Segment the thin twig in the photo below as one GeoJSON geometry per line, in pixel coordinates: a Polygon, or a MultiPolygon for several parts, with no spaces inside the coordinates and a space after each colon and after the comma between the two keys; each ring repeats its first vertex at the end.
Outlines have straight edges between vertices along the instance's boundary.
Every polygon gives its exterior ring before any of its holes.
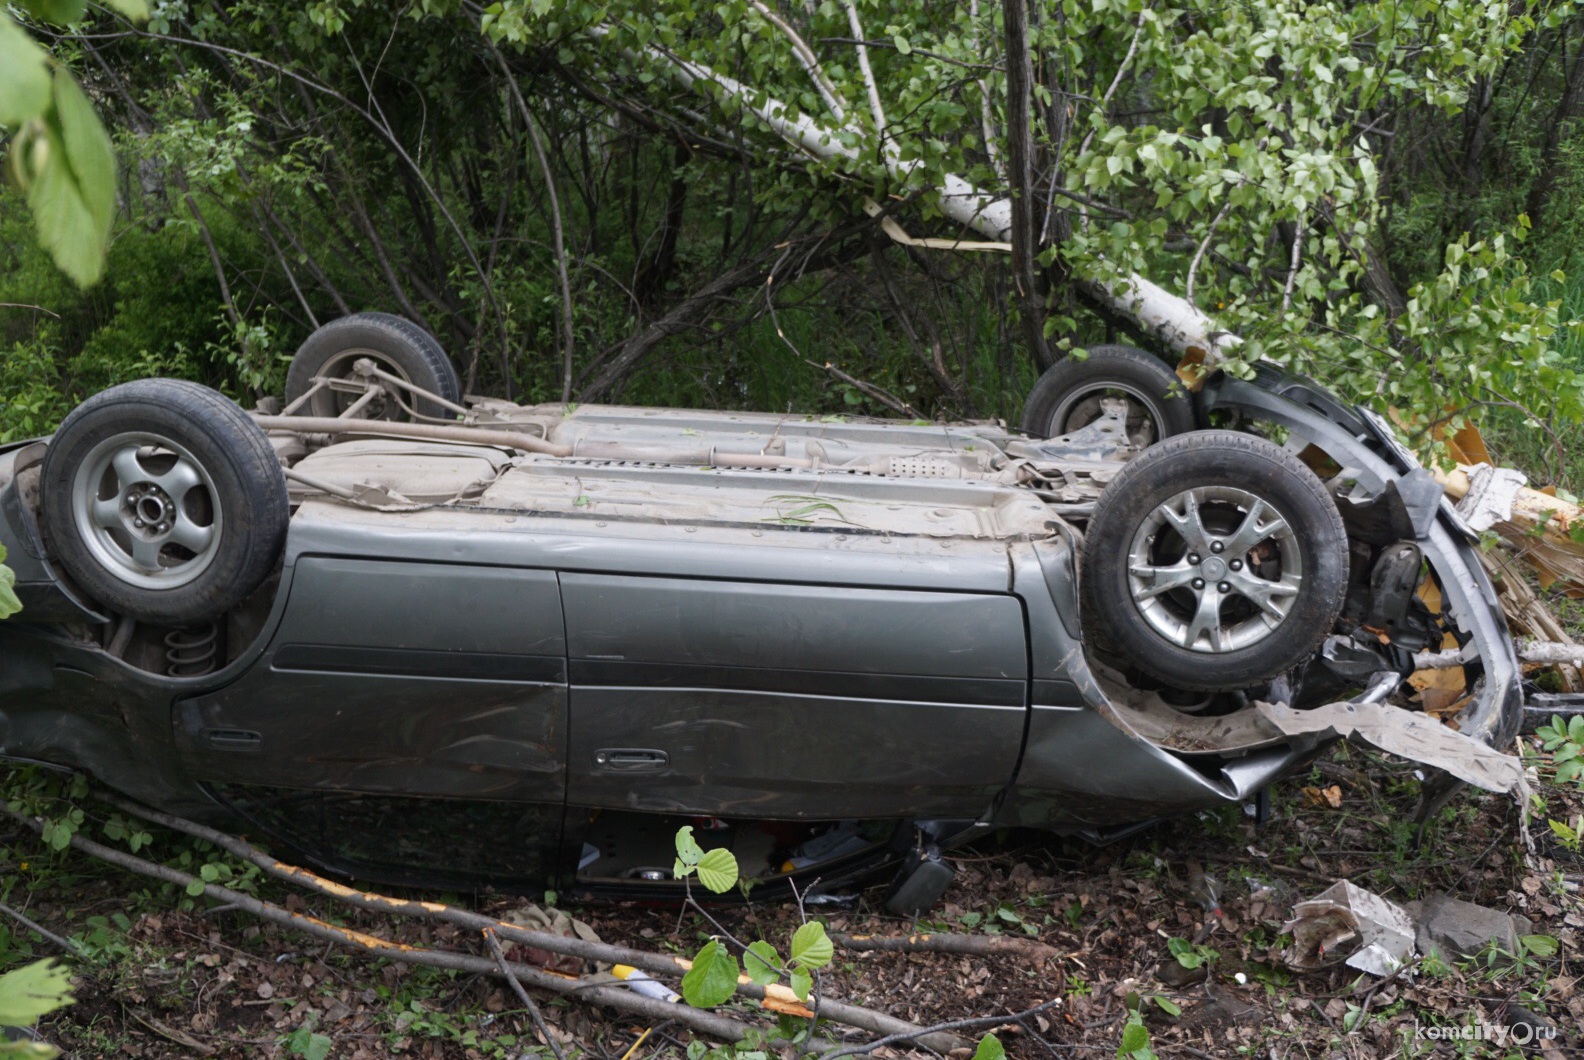
{"type": "Polygon", "coordinates": [[[1284,315],[1289,311],[1297,277],[1302,258],[1302,250],[1307,229],[1307,221],[1301,218],[1296,224],[1292,243],[1290,264],[1284,288],[1281,311],[1284,315]]]}
{"type": "Polygon", "coordinates": [[[486,36],[489,48],[502,70],[529,134],[530,141],[545,182],[552,225],[553,247],[562,299],[563,343],[563,380],[561,402],[570,402],[572,394],[575,336],[573,309],[563,231],[562,217],[556,185],[534,118],[528,107],[515,78],[498,47],[486,36]]]}
{"type": "MultiPolygon", "coordinates": [[[[926,1028],[930,1032],[954,1031],[996,1026],[1009,1023],[1018,1023],[1028,1018],[1062,1004],[1065,999],[1057,997],[1015,1014],[971,1018],[945,1022],[926,1028]]],[[[842,1057],[867,1054],[877,1049],[906,1039],[900,1035],[889,1035],[859,1046],[846,1047],[825,1052],[817,1060],[838,1060],[842,1057]]]]}
{"type": "Polygon", "coordinates": [[[1227,201],[1212,221],[1190,264],[1186,280],[1184,297],[1191,305],[1194,300],[1194,294],[1197,271],[1209,247],[1218,226],[1230,211],[1232,205],[1229,191],[1227,201]]]}
{"type": "Polygon", "coordinates": [[[554,1037],[546,1023],[538,1006],[528,994],[521,983],[512,972],[503,950],[494,931],[486,927],[481,933],[489,947],[502,976],[506,979],[529,1013],[537,1029],[558,1060],[567,1060],[558,1040],[554,1037]]]}
{"type": "Polygon", "coordinates": [[[0,308],[7,308],[28,309],[44,313],[58,319],[62,319],[60,314],[46,308],[38,305],[19,303],[0,302],[0,308]]]}
{"type": "Polygon", "coordinates": [[[886,126],[886,120],[876,80],[869,59],[867,47],[863,42],[864,35],[855,3],[851,0],[846,0],[845,5],[850,26],[858,43],[856,47],[860,72],[867,91],[871,112],[877,133],[883,136],[886,126]]]}
{"type": "Polygon", "coordinates": [[[80,958],[87,956],[79,945],[72,940],[53,933],[18,911],[0,902],[0,913],[10,917],[29,930],[80,958]]]}
{"type": "MultiPolygon", "coordinates": [[[[1097,105],[1097,111],[1103,115],[1123,80],[1129,66],[1137,51],[1144,24],[1149,10],[1147,6],[1140,11],[1129,47],[1118,67],[1113,79],[1097,105]]],[[[1080,156],[1087,152],[1096,132],[1092,127],[1081,142],[1078,153],[1080,156]]]]}
{"type": "Polygon", "coordinates": [[[787,37],[792,46],[794,55],[809,75],[837,121],[845,122],[846,104],[839,91],[824,72],[817,56],[809,45],[794,28],[760,0],[750,0],[751,5],[763,18],[787,37]]]}

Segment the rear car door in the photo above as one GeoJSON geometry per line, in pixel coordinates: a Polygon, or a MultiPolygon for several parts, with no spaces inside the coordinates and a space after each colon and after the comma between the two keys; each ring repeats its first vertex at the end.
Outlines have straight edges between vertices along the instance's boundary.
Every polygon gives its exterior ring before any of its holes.
{"type": "Polygon", "coordinates": [[[568,634],[570,697],[569,803],[580,806],[757,817],[828,818],[903,816],[971,816],[981,813],[1013,774],[1024,732],[1029,674],[1022,607],[1011,595],[563,572],[561,579],[568,634]]]}
{"type": "Polygon", "coordinates": [[[565,782],[566,699],[564,630],[555,572],[529,569],[304,555],[296,562],[284,615],[265,654],[245,676],[223,689],[177,703],[176,738],[189,771],[198,779],[242,784],[561,803],[565,782]]]}

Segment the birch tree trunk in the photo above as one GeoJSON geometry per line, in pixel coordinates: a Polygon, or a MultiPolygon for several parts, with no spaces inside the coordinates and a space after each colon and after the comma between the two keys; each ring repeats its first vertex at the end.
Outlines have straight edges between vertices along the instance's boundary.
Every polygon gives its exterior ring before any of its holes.
{"type": "MultiPolygon", "coordinates": [[[[888,139],[877,144],[874,137],[841,114],[831,125],[814,119],[786,103],[714,69],[653,46],[627,53],[630,60],[665,72],[686,87],[703,92],[707,86],[751,114],[790,145],[817,160],[825,162],[879,157],[889,174],[900,183],[905,182],[915,165],[902,159],[888,139]],[[862,148],[849,147],[849,139],[862,143],[862,148]]],[[[1243,339],[1223,329],[1192,303],[1135,273],[1120,275],[1074,273],[1071,278],[1078,292],[1104,312],[1121,316],[1164,347],[1184,358],[1210,366],[1220,363],[1243,339]]],[[[940,210],[947,218],[997,243],[1014,244],[1013,200],[1008,189],[985,190],[954,174],[946,174],[935,189],[940,210]]],[[[798,37],[793,44],[803,56],[812,54],[798,37]]],[[[606,27],[595,27],[589,31],[599,38],[609,35],[606,27]]],[[[871,74],[867,88],[878,99],[878,88],[871,74]]],[[[816,66],[808,70],[818,85],[823,77],[816,66]]],[[[782,33],[793,33],[783,24],[782,33]]]]}

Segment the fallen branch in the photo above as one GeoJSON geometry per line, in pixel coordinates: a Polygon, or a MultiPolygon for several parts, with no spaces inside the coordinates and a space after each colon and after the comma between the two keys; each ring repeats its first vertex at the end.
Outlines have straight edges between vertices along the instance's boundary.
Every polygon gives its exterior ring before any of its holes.
{"type": "MultiPolygon", "coordinates": [[[[202,895],[232,905],[259,918],[333,944],[401,962],[498,977],[502,971],[493,960],[470,955],[406,945],[331,924],[181,872],[73,834],[69,844],[81,852],[134,873],[190,889],[201,887],[202,895]]],[[[731,1042],[741,1041],[750,1031],[750,1025],[712,1012],[648,998],[602,980],[565,976],[517,962],[507,962],[505,971],[522,983],[653,1020],[673,1020],[699,1032],[731,1042]]],[[[1,807],[0,812],[42,835],[44,821],[1,807]]]]}
{"type": "MultiPolygon", "coordinates": [[[[934,1031],[965,1030],[983,1028],[992,1028],[1007,1024],[1020,1023],[1032,1016],[1062,1004],[1063,998],[1057,997],[1018,1013],[998,1016],[966,1018],[937,1024],[927,1030],[934,1031]]],[[[867,1054],[885,1046],[892,1045],[904,1040],[899,1036],[891,1036],[873,1041],[861,1046],[842,1047],[822,1053],[817,1060],[838,1060],[842,1057],[867,1054]]]]}
{"type": "Polygon", "coordinates": [[[507,979],[511,987],[530,1015],[536,1027],[557,1060],[567,1060],[561,1046],[548,1027],[539,1008],[517,978],[511,974],[510,966],[501,947],[494,931],[487,928],[482,931],[482,935],[490,950],[502,977],[507,979]]]}
{"type": "MultiPolygon", "coordinates": [[[[179,817],[156,811],[116,795],[96,791],[97,797],[129,814],[210,843],[284,881],[366,911],[440,921],[478,932],[490,931],[505,940],[559,954],[606,964],[625,964],[656,975],[681,976],[692,964],[684,958],[524,928],[495,918],[440,903],[394,898],[345,886],[303,868],[280,861],[239,838],[179,817]]],[[[971,1043],[949,1034],[928,1034],[914,1023],[858,1006],[821,997],[819,1011],[821,1018],[879,1035],[901,1035],[944,1053],[971,1043]]],[[[737,992],[773,1012],[784,1011],[789,1004],[801,1004],[791,990],[777,983],[767,986],[739,980],[737,992]]]]}
{"type": "Polygon", "coordinates": [[[62,949],[78,957],[84,957],[82,949],[72,940],[53,933],[20,912],[0,902],[0,912],[14,920],[28,930],[33,932],[62,949]]]}
{"type": "Polygon", "coordinates": [[[830,936],[834,943],[847,950],[904,953],[946,953],[976,956],[995,956],[1010,955],[1043,963],[1064,956],[1057,948],[1033,940],[1007,936],[955,934],[941,933],[904,936],[883,936],[836,934],[830,936]]]}

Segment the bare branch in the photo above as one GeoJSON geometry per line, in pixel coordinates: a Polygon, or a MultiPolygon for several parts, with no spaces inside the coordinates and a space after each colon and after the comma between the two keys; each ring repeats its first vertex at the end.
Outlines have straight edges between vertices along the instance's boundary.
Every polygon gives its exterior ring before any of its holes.
{"type": "Polygon", "coordinates": [[[1217,227],[1230,211],[1232,205],[1229,192],[1228,200],[1212,221],[1190,264],[1185,284],[1185,298],[1191,305],[1193,301],[1197,271],[1213,239],[1217,227]]]}
{"type": "MultiPolygon", "coordinates": [[[[1122,60],[1109,86],[1096,107],[1103,114],[1120,86],[1136,53],[1148,11],[1147,7],[1140,11],[1129,47],[1122,60]]],[[[1091,128],[1080,145],[1078,154],[1082,155],[1087,151],[1094,137],[1094,129],[1091,128]]]]}
{"type": "Polygon", "coordinates": [[[1307,228],[1307,220],[1301,219],[1296,223],[1292,242],[1290,264],[1284,288],[1281,311],[1284,315],[1289,311],[1295,286],[1297,275],[1301,264],[1302,254],[1307,228]]]}
{"type": "Polygon", "coordinates": [[[750,0],[751,6],[768,22],[779,30],[791,43],[794,55],[807,72],[836,120],[846,122],[846,105],[839,91],[824,72],[817,56],[809,45],[794,28],[760,0],[750,0]]]}
{"type": "Polygon", "coordinates": [[[858,42],[856,48],[860,70],[868,95],[871,112],[877,132],[883,134],[887,125],[876,80],[869,61],[867,46],[863,43],[864,35],[857,10],[853,0],[846,0],[845,6],[847,11],[849,24],[858,42]]]}
{"type": "Polygon", "coordinates": [[[485,35],[486,42],[503,73],[526,128],[545,183],[552,226],[553,247],[562,299],[563,348],[562,403],[570,402],[573,382],[575,335],[573,309],[563,231],[562,215],[555,180],[535,120],[526,103],[515,77],[496,44],[485,35]]]}
{"type": "Polygon", "coordinates": [[[485,927],[481,933],[490,950],[502,977],[506,979],[530,1015],[541,1036],[554,1054],[557,1060],[566,1060],[565,1054],[560,1044],[547,1026],[538,1006],[527,993],[519,979],[514,975],[495,933],[492,929],[485,927]]]}

